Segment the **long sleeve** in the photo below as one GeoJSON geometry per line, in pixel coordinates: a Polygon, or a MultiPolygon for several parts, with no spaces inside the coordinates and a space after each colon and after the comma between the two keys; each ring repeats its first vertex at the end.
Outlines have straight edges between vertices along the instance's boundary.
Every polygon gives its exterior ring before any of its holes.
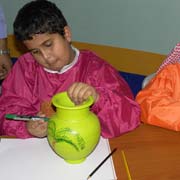
{"type": "Polygon", "coordinates": [[[37,113],[39,105],[36,101],[37,101],[33,95],[32,86],[30,82],[29,84],[25,78],[25,73],[19,64],[19,59],[8,76],[3,82],[2,90],[3,92],[1,97],[0,95],[0,135],[14,136],[22,138],[25,138],[32,137],[27,131],[25,122],[21,121],[17,121],[5,119],[4,115],[8,113],[22,114],[29,115],[33,115],[37,113]]]}
{"type": "Polygon", "coordinates": [[[180,112],[179,114],[180,108],[180,64],[178,63],[174,64],[168,65],[161,70],[150,82],[144,89],[139,92],[136,98],[137,102],[140,104],[141,108],[141,120],[146,123],[162,127],[173,130],[178,131],[180,130],[180,112]]]}
{"type": "Polygon", "coordinates": [[[8,37],[7,36],[7,25],[5,19],[4,13],[2,8],[0,4],[0,39],[8,37]]]}
{"type": "Polygon", "coordinates": [[[106,138],[110,138],[119,136],[134,129],[139,125],[140,120],[140,109],[139,105],[135,102],[131,91],[128,85],[116,71],[116,70],[109,66],[110,65],[105,65],[100,68],[98,72],[99,73],[94,74],[91,80],[94,78],[95,83],[93,84],[98,92],[100,96],[100,98],[97,103],[93,106],[92,110],[96,113],[100,120],[101,126],[101,135],[106,138]]]}

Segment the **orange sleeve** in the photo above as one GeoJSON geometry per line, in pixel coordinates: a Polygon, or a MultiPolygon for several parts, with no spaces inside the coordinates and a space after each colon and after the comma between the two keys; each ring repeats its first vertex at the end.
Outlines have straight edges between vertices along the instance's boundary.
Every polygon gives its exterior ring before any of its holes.
{"type": "Polygon", "coordinates": [[[177,64],[172,64],[165,67],[153,78],[147,86],[138,93],[136,97],[136,101],[140,104],[141,110],[141,121],[142,121],[149,124],[154,125],[173,130],[178,131],[180,131],[180,63],[175,63],[177,64]]]}

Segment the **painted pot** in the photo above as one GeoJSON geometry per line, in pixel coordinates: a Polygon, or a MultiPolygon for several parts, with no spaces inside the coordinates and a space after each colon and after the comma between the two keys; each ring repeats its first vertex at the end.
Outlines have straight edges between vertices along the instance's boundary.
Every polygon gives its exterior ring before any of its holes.
{"type": "Polygon", "coordinates": [[[56,112],[50,119],[48,125],[48,140],[50,145],[54,151],[68,163],[75,164],[83,162],[86,158],[95,148],[99,140],[100,136],[100,125],[99,121],[97,117],[94,113],[90,111],[90,107],[93,103],[93,98],[89,97],[84,103],[80,105],[76,105],[71,101],[66,92],[62,92],[53,96],[52,101],[53,104],[56,108],[56,112]]]}

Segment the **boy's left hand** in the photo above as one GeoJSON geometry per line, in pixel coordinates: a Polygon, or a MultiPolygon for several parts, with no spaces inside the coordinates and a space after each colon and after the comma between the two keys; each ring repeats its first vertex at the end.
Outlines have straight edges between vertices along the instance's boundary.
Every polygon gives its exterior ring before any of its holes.
{"type": "Polygon", "coordinates": [[[88,99],[89,96],[92,96],[94,98],[94,102],[98,102],[97,101],[99,97],[99,94],[97,92],[95,88],[87,84],[80,82],[76,82],[71,85],[67,91],[68,95],[73,102],[78,105],[79,104],[80,104],[84,101],[88,99]]]}

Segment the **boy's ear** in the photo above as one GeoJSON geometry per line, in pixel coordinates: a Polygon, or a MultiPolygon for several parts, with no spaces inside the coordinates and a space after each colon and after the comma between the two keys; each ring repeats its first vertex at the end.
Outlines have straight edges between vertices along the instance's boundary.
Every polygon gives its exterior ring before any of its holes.
{"type": "Polygon", "coordinates": [[[69,42],[71,42],[71,30],[69,26],[65,26],[64,29],[64,35],[65,39],[69,42]]]}

